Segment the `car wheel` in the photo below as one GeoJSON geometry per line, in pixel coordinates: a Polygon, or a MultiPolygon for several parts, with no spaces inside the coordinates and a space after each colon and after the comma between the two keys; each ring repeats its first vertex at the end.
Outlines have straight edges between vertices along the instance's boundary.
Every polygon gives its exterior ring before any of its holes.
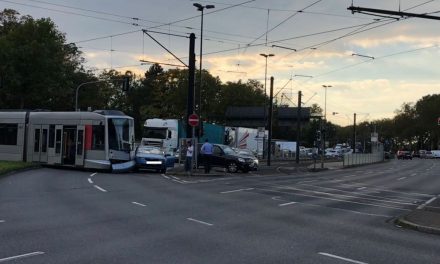
{"type": "Polygon", "coordinates": [[[227,166],[227,171],[231,173],[236,173],[238,171],[238,167],[236,163],[234,162],[230,162],[227,166]]]}
{"type": "Polygon", "coordinates": [[[251,170],[247,169],[243,169],[242,171],[243,173],[247,173],[251,170]]]}

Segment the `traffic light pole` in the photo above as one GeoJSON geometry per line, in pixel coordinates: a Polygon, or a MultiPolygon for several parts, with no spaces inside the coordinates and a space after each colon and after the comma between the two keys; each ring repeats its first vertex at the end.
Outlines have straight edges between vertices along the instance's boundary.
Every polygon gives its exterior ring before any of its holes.
{"type": "Polygon", "coordinates": [[[297,116],[297,133],[296,152],[296,164],[299,164],[300,158],[300,150],[301,132],[301,105],[302,93],[300,90],[298,93],[298,97],[297,116]]]}
{"type": "MultiPolygon", "coordinates": [[[[195,134],[194,129],[190,129],[192,128],[188,125],[189,116],[195,112],[194,108],[195,86],[195,33],[190,33],[189,56],[188,71],[189,77],[188,75],[187,105],[186,126],[187,138],[192,138],[195,134]]],[[[193,147],[196,148],[196,146],[193,147]]]]}

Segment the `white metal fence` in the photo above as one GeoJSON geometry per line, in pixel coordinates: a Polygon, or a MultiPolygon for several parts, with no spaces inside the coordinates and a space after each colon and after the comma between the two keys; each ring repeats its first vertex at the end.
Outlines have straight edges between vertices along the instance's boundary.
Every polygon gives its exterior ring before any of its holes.
{"type": "Polygon", "coordinates": [[[343,162],[343,166],[346,167],[360,165],[366,164],[370,164],[384,161],[384,155],[383,151],[379,151],[381,152],[369,153],[359,153],[344,155],[343,162]]]}

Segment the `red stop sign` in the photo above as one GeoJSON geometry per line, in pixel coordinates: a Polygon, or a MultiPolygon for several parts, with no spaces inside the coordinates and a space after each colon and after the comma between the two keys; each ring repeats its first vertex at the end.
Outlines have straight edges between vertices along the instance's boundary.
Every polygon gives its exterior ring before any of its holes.
{"type": "Polygon", "coordinates": [[[198,126],[199,122],[199,118],[197,114],[191,114],[188,118],[188,124],[193,127],[198,126]]]}

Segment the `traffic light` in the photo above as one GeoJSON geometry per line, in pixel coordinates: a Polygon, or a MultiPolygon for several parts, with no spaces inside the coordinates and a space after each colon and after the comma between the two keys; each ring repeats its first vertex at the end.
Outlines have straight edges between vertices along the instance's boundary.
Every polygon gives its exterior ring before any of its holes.
{"type": "Polygon", "coordinates": [[[126,92],[130,91],[130,78],[129,76],[124,76],[126,77],[123,77],[122,89],[125,93],[126,92]]]}

